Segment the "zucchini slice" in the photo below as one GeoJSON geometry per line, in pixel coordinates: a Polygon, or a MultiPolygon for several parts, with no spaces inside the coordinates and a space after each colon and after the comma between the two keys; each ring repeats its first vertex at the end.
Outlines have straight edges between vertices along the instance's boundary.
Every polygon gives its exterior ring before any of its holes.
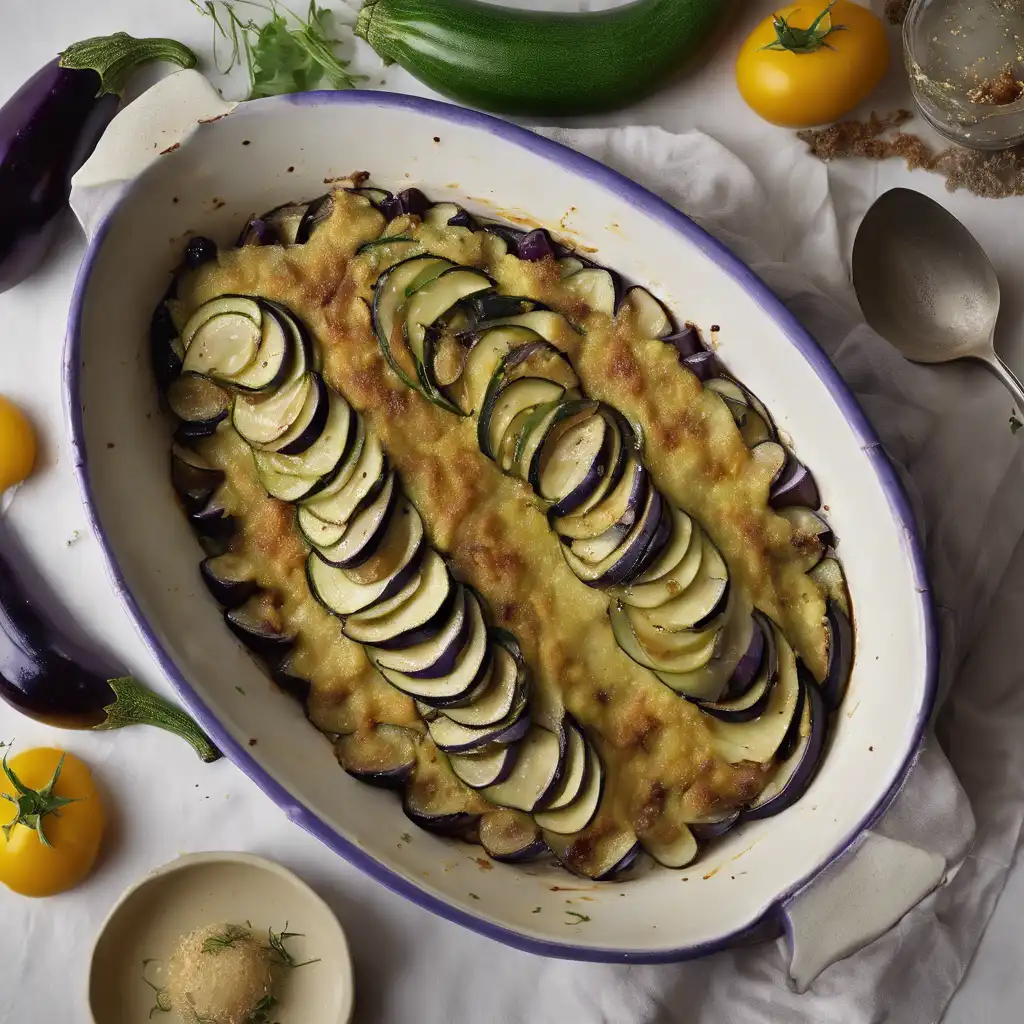
{"type": "Polygon", "coordinates": [[[672,334],[676,329],[671,315],[663,304],[645,288],[636,285],[627,290],[617,310],[617,315],[624,315],[630,317],[638,330],[645,338],[659,339],[672,334]]]}
{"type": "Polygon", "coordinates": [[[421,388],[416,362],[408,348],[405,339],[403,311],[410,294],[409,289],[417,281],[432,273],[436,275],[455,266],[451,261],[429,255],[411,257],[390,267],[376,282],[372,307],[372,321],[381,351],[389,365],[405,384],[418,390],[421,388]]]}
{"type": "Polygon", "coordinates": [[[575,798],[563,806],[539,811],[534,814],[534,820],[545,832],[560,835],[571,835],[579,833],[590,824],[597,812],[603,794],[605,774],[601,760],[596,751],[590,744],[586,743],[584,768],[581,786],[575,798]]]}
{"type": "Polygon", "coordinates": [[[338,475],[345,474],[343,485],[336,489],[332,486],[326,488],[313,499],[304,502],[309,511],[327,522],[339,525],[347,524],[359,508],[377,494],[386,481],[390,472],[388,461],[375,434],[365,434],[365,439],[357,461],[349,467],[343,466],[338,475]]]}
{"type": "MultiPolygon", "coordinates": [[[[261,338],[261,321],[239,312],[226,310],[214,315],[204,315],[204,306],[193,317],[185,327],[190,332],[182,366],[183,372],[194,372],[229,382],[252,364],[256,357],[261,338]],[[203,317],[198,324],[193,323],[199,317],[203,317]]],[[[225,302],[233,300],[214,300],[214,302],[225,302]]]]}
{"type": "Polygon", "coordinates": [[[300,506],[296,519],[297,525],[303,536],[311,546],[322,553],[340,540],[344,533],[347,526],[341,526],[323,521],[304,506],[300,506]]]}
{"type": "Polygon", "coordinates": [[[310,384],[298,414],[285,431],[273,440],[261,446],[264,450],[285,455],[298,455],[310,448],[320,436],[326,425],[331,406],[330,392],[322,378],[317,374],[310,374],[310,384]]]}
{"type": "Polygon", "coordinates": [[[273,393],[267,396],[238,395],[232,407],[232,424],[247,443],[256,446],[270,445],[284,434],[298,418],[308,397],[308,393],[314,385],[313,375],[305,372],[305,359],[297,359],[293,367],[293,374],[273,393]]]}
{"type": "Polygon", "coordinates": [[[451,397],[467,415],[474,414],[480,409],[492,379],[506,354],[514,349],[532,342],[542,340],[539,334],[529,328],[518,326],[488,328],[474,333],[471,343],[471,348],[461,376],[451,390],[451,397]]]}
{"type": "MultiPolygon", "coordinates": [[[[268,308],[262,317],[260,341],[252,361],[242,370],[223,378],[234,387],[248,392],[264,392],[276,387],[285,379],[296,355],[295,344],[290,330],[272,308],[268,308]]],[[[225,318],[216,318],[212,323],[220,323],[225,318]]],[[[198,336],[201,342],[204,335],[202,329],[198,336]]],[[[300,359],[305,362],[304,355],[299,355],[300,359]]]]}
{"type": "Polygon", "coordinates": [[[622,650],[637,664],[656,672],[684,673],[693,672],[706,666],[716,654],[719,630],[713,630],[695,634],[702,640],[694,649],[681,652],[659,652],[657,648],[652,649],[641,642],[634,626],[619,601],[609,607],[609,616],[616,641],[622,650]]]}
{"type": "Polygon", "coordinates": [[[699,852],[699,846],[691,830],[684,823],[672,828],[664,822],[640,836],[640,843],[645,853],[663,867],[677,869],[685,867],[695,860],[699,852]]]}
{"type": "Polygon", "coordinates": [[[573,297],[584,303],[592,311],[604,314],[610,317],[614,315],[618,299],[617,277],[610,271],[602,268],[586,267],[563,279],[563,285],[573,297]]]}
{"type": "Polygon", "coordinates": [[[224,315],[237,316],[248,320],[257,327],[261,324],[262,310],[256,300],[242,296],[224,296],[206,302],[186,321],[181,330],[181,342],[185,353],[190,348],[199,329],[209,320],[224,315]]]}
{"type": "Polygon", "coordinates": [[[470,611],[466,598],[465,587],[456,587],[455,598],[447,612],[446,620],[435,634],[405,648],[374,650],[372,656],[376,658],[379,668],[402,672],[426,678],[435,678],[451,670],[467,639],[470,622],[470,611]]]}
{"type": "Polygon", "coordinates": [[[519,413],[560,399],[565,392],[561,386],[543,378],[525,377],[513,381],[506,386],[495,388],[485,399],[477,424],[478,441],[482,453],[490,458],[495,459],[502,439],[510,425],[519,413]]]}
{"type": "MultiPolygon", "coordinates": [[[[454,585],[445,563],[433,549],[426,547],[419,569],[417,586],[406,600],[386,613],[354,617],[345,621],[342,627],[344,633],[351,639],[361,643],[378,646],[391,643],[396,639],[410,636],[414,630],[421,630],[445,606],[454,585]]],[[[381,593],[373,601],[347,612],[338,611],[342,615],[349,615],[353,612],[366,610],[377,600],[382,600],[398,593],[399,588],[385,595],[382,587],[381,593]]],[[[347,583],[351,583],[351,578],[339,568],[347,583]]],[[[424,635],[433,635],[428,629],[424,635]]]]}
{"type": "MultiPolygon", "coordinates": [[[[518,755],[518,745],[497,745],[467,754],[449,754],[449,763],[456,776],[472,789],[482,789],[505,780],[511,773],[518,755]]],[[[539,835],[531,819],[524,817],[524,827],[528,828],[532,827],[532,836],[539,835]]],[[[516,812],[506,812],[496,811],[485,816],[485,820],[499,814],[512,814],[516,812]]],[[[486,844],[485,848],[492,857],[496,856],[486,844]]],[[[516,844],[515,849],[521,849],[520,845],[516,844]]]]}
{"type": "Polygon", "coordinates": [[[712,748],[717,755],[730,763],[745,761],[768,763],[776,756],[795,716],[799,714],[801,701],[801,683],[794,654],[788,642],[779,630],[773,625],[775,645],[778,656],[778,678],[763,713],[759,717],[743,722],[723,721],[713,718],[709,719],[712,748]]]}
{"type": "Polygon", "coordinates": [[[183,423],[208,425],[211,433],[218,424],[226,418],[231,407],[231,398],[225,390],[208,377],[192,372],[186,372],[177,377],[167,388],[167,400],[171,410],[183,423]]]}
{"type": "MultiPolygon", "coordinates": [[[[685,550],[672,569],[663,576],[650,582],[642,582],[650,573],[645,573],[625,586],[613,589],[612,593],[626,604],[639,609],[652,609],[662,606],[682,594],[691,586],[700,570],[704,554],[705,532],[695,521],[691,520],[689,539],[685,550]]],[[[651,567],[652,572],[677,552],[677,543],[682,537],[682,531],[674,520],[673,527],[673,536],[665,550],[664,556],[651,567]]]]}
{"type": "Polygon", "coordinates": [[[556,345],[558,341],[573,333],[581,333],[578,329],[559,313],[548,310],[534,310],[522,314],[494,319],[480,325],[480,330],[496,326],[522,326],[534,331],[547,341],[556,345]]]}
{"type": "MultiPolygon", "coordinates": [[[[261,466],[257,460],[257,470],[260,481],[269,496],[285,502],[295,502],[315,493],[323,486],[322,476],[299,476],[289,473],[282,473],[268,466],[261,466]]],[[[254,451],[254,456],[262,454],[254,451]]]]}
{"type": "Polygon", "coordinates": [[[526,685],[526,675],[522,665],[502,646],[496,642],[490,671],[479,692],[471,695],[465,706],[445,707],[445,715],[452,721],[468,727],[480,728],[488,726],[507,718],[521,695],[525,695],[526,685]]]}
{"type": "Polygon", "coordinates": [[[404,336],[406,345],[416,366],[421,388],[433,397],[447,400],[432,383],[424,368],[426,331],[444,317],[451,314],[455,306],[469,295],[493,287],[493,281],[481,271],[463,267],[451,267],[421,285],[417,280],[409,285],[414,289],[400,314],[404,320],[404,336]]]}
{"type": "Polygon", "coordinates": [[[355,435],[354,423],[355,415],[348,404],[337,392],[330,390],[328,397],[328,411],[323,428],[316,440],[300,454],[288,455],[255,449],[254,454],[258,470],[269,470],[283,475],[305,476],[323,478],[332,476],[341,466],[355,435]]]}
{"type": "Polygon", "coordinates": [[[362,509],[350,519],[340,538],[334,543],[325,547],[318,546],[319,554],[330,564],[350,569],[361,565],[371,557],[386,534],[392,517],[398,506],[400,492],[394,472],[388,472],[385,482],[373,500],[366,503],[362,509]]]}
{"type": "Polygon", "coordinates": [[[715,617],[723,608],[729,592],[729,575],[723,559],[712,541],[704,533],[700,567],[692,582],[677,596],[656,607],[646,610],[645,616],[653,627],[672,632],[699,629],[715,617]]]}
{"type": "Polygon", "coordinates": [[[485,796],[494,803],[529,813],[534,811],[554,790],[560,779],[563,767],[565,746],[561,737],[542,727],[534,725],[522,740],[519,755],[514,770],[507,780],[483,791],[485,796]]]}

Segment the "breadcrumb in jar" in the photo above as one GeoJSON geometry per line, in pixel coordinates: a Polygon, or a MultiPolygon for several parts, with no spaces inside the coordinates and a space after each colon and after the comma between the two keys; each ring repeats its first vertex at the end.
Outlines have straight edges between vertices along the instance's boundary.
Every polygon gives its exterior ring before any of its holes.
{"type": "Polygon", "coordinates": [[[968,94],[968,99],[973,103],[996,105],[1006,105],[1014,102],[1019,99],[1024,91],[1024,85],[1016,77],[1011,66],[1005,66],[998,76],[984,79],[972,90],[968,94]]]}
{"type": "Polygon", "coordinates": [[[247,1024],[258,1008],[270,999],[272,986],[271,961],[263,944],[246,927],[229,924],[214,924],[197,929],[181,939],[170,960],[166,990],[172,1008],[184,1024],[247,1024]]]}

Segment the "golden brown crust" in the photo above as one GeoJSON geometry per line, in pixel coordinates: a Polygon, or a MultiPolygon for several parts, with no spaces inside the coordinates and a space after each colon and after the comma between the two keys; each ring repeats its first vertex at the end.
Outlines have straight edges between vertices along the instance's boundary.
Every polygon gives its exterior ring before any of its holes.
{"type": "MultiPolygon", "coordinates": [[[[593,843],[616,827],[651,831],[660,820],[668,827],[750,801],[769,778],[771,766],[719,762],[711,753],[710,733],[702,713],[628,658],[616,645],[606,618],[608,597],[585,586],[569,571],[537,497],[525,484],[506,476],[478,450],[473,421],[457,419],[403,385],[386,366],[373,335],[367,306],[378,271],[369,257],[353,257],[356,247],[384,232],[383,218],[362,199],[338,192],[333,215],[304,247],[235,249],[183,280],[180,298],[186,313],[223,292],[254,293],[283,302],[306,323],[324,349],[324,376],[366,419],[367,427],[379,435],[408,495],[421,513],[431,542],[448,557],[456,574],[482,593],[494,622],[516,633],[536,680],[537,699],[548,706],[564,705],[592,735],[609,771],[602,813],[579,842],[593,843]]],[[[789,523],[767,509],[767,472],[752,459],[723,402],[683,369],[668,345],[640,339],[631,327],[564,300],[551,262],[530,264],[508,257],[487,261],[480,235],[461,230],[440,232],[405,217],[387,230],[418,234],[429,251],[486,267],[507,293],[532,295],[586,322],[585,336],[568,331],[559,343],[571,358],[588,393],[613,404],[640,424],[647,440],[644,457],[661,491],[702,521],[725,556],[736,585],[781,626],[816,676],[824,674],[823,595],[801,570],[789,523]]],[[[306,550],[293,525],[293,510],[264,496],[240,439],[227,428],[203,448],[210,460],[227,469],[240,498],[244,550],[259,568],[260,581],[284,591],[284,618],[304,628],[297,661],[312,680],[309,715],[318,728],[333,732],[419,722],[414,706],[373,671],[360,648],[343,637],[336,621],[311,598],[301,566],[306,550]]],[[[458,782],[425,736],[417,786],[446,786],[445,800],[484,810],[487,803],[458,782]]]]}

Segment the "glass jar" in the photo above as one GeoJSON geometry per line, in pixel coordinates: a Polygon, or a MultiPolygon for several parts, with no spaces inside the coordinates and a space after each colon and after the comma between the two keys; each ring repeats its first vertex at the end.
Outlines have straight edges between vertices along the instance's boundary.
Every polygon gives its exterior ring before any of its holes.
{"type": "Polygon", "coordinates": [[[944,137],[967,148],[994,150],[1008,148],[1024,142],[1024,0],[913,0],[903,25],[904,56],[913,94],[924,118],[944,137]]]}

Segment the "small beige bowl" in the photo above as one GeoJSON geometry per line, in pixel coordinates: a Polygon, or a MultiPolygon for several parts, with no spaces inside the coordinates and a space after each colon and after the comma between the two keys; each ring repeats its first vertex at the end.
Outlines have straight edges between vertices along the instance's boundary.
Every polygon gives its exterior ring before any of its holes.
{"type": "Polygon", "coordinates": [[[158,869],[125,891],[102,925],[92,952],[88,998],[93,1024],[145,1024],[155,1001],[155,992],[143,981],[143,961],[150,960],[145,976],[160,985],[162,973],[179,938],[198,927],[217,922],[239,923],[250,922],[256,934],[266,934],[269,928],[303,933],[286,945],[297,960],[320,959],[282,977],[275,1016],[282,1024],[349,1024],[355,1002],[351,960],[344,932],[332,910],[312,889],[281,865],[243,853],[220,852],[187,854],[158,869]]]}

